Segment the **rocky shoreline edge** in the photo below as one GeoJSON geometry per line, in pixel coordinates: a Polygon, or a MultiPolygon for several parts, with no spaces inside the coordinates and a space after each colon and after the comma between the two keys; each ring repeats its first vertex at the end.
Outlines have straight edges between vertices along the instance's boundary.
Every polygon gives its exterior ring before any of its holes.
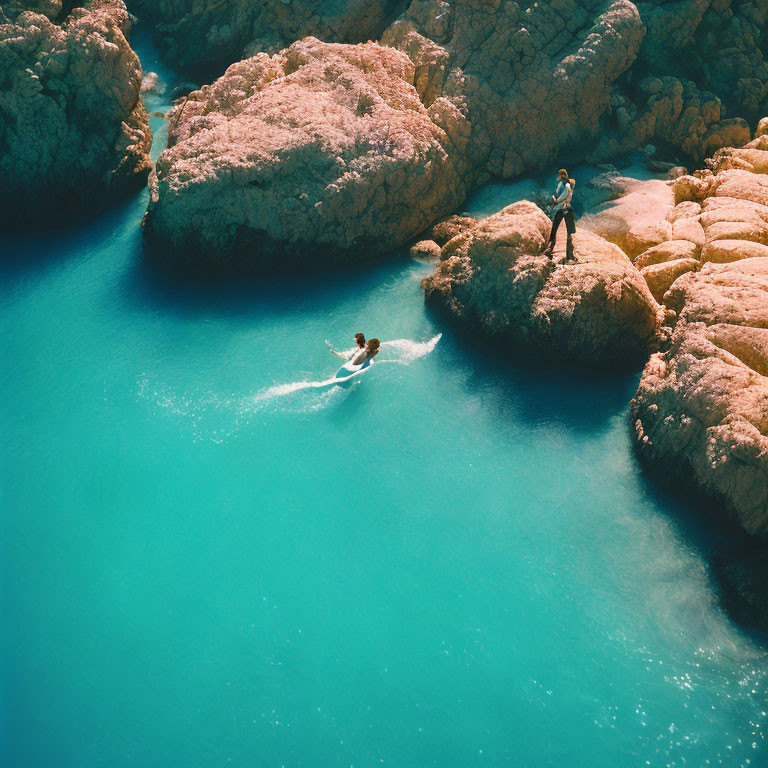
{"type": "MultiPolygon", "coordinates": [[[[744,147],[719,150],[707,163],[707,169],[666,182],[634,182],[625,194],[600,206],[577,225],[572,263],[541,256],[550,221],[533,202],[516,203],[483,220],[455,216],[434,227],[428,237],[413,247],[416,254],[435,254],[439,260],[435,272],[424,280],[425,300],[453,319],[499,341],[499,349],[533,350],[535,356],[605,366],[647,360],[630,411],[637,455],[653,477],[671,488],[693,488],[711,501],[716,513],[758,540],[768,535],[768,136],[761,134],[744,147]]],[[[741,620],[768,630],[764,585],[768,588],[768,555],[757,546],[747,561],[716,563],[727,603],[741,620]]]]}

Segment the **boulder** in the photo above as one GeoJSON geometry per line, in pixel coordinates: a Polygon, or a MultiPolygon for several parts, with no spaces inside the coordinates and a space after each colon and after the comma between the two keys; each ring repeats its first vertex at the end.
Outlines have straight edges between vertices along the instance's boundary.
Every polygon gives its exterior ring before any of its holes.
{"type": "Polygon", "coordinates": [[[554,161],[562,147],[574,147],[598,135],[600,118],[609,105],[610,87],[635,61],[645,31],[634,4],[625,0],[595,3],[583,0],[555,0],[523,6],[515,2],[413,0],[406,11],[383,33],[382,42],[407,52],[416,65],[416,85],[426,105],[439,94],[465,109],[472,125],[472,164],[491,176],[508,178],[521,175],[554,161]]]}
{"type": "Polygon", "coordinates": [[[155,94],[159,95],[164,93],[166,89],[166,85],[159,78],[158,74],[154,72],[148,72],[142,77],[140,89],[141,94],[155,94]]]}
{"type": "Polygon", "coordinates": [[[308,37],[273,57],[262,54],[233,65],[220,80],[194,93],[175,107],[170,116],[168,149],[160,156],[144,228],[151,237],[173,247],[157,253],[178,263],[221,266],[233,262],[247,267],[274,268],[369,259],[398,247],[424,229],[424,224],[451,213],[464,199],[471,176],[463,158],[467,135],[466,118],[442,98],[426,109],[412,86],[414,66],[404,53],[372,43],[361,45],[327,44],[308,37]]]}
{"type": "Polygon", "coordinates": [[[642,361],[657,341],[657,329],[664,316],[637,270],[618,247],[589,232],[581,231],[574,236],[574,261],[558,266],[540,253],[550,229],[550,221],[533,203],[519,202],[459,233],[442,248],[441,261],[434,274],[424,280],[425,300],[459,322],[472,324],[486,334],[512,346],[526,348],[541,357],[613,365],[642,361]]]}
{"type": "Polygon", "coordinates": [[[678,277],[688,272],[695,271],[701,263],[695,258],[681,258],[647,266],[641,269],[641,273],[654,297],[658,302],[662,303],[664,295],[678,277]]]}
{"type": "Polygon", "coordinates": [[[38,3],[50,16],[23,10],[14,15],[9,5],[3,9],[7,22],[0,25],[0,71],[5,79],[0,104],[0,209],[5,217],[16,219],[50,218],[93,210],[112,194],[144,182],[150,169],[151,132],[140,96],[141,66],[127,40],[130,24],[127,10],[121,0],[96,0],[84,8],[75,8],[57,24],[61,3],[38,3]]]}
{"type": "Polygon", "coordinates": [[[510,177],[554,159],[562,146],[580,143],[598,131],[600,115],[607,105],[608,86],[632,64],[644,32],[634,5],[626,0],[595,5],[558,0],[522,11],[516,3],[489,4],[482,0],[448,5],[434,0],[418,0],[382,34],[383,45],[342,46],[307,38],[274,55],[260,54],[231,66],[219,80],[191,95],[174,110],[169,121],[169,148],[158,161],[157,180],[145,223],[149,237],[171,246],[174,262],[222,265],[231,262],[283,266],[321,259],[332,262],[371,257],[395,248],[461,204],[468,191],[492,175],[510,177]],[[573,18],[562,38],[553,43],[551,31],[560,27],[566,9],[573,18]]]}
{"type": "Polygon", "coordinates": [[[628,186],[629,192],[618,199],[604,204],[581,219],[580,226],[618,245],[631,258],[635,258],[651,247],[673,238],[672,226],[665,217],[674,208],[674,199],[672,189],[665,181],[657,180],[637,181],[628,186]]]}
{"type": "Polygon", "coordinates": [[[670,240],[659,244],[648,249],[634,260],[634,264],[641,272],[647,267],[677,260],[697,260],[701,249],[693,242],[686,240],[670,240]]]}
{"type": "Polygon", "coordinates": [[[729,262],[747,258],[768,257],[768,245],[750,241],[721,239],[712,241],[705,246],[701,254],[701,260],[705,262],[729,262]]]}
{"type": "Polygon", "coordinates": [[[440,258],[441,248],[434,240],[428,239],[419,241],[410,247],[410,255],[414,258],[428,260],[436,260],[440,258]]]}

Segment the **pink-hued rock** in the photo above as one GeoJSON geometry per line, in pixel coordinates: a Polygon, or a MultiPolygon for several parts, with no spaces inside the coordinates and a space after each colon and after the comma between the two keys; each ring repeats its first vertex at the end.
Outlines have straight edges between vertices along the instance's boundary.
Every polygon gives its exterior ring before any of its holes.
{"type": "Polygon", "coordinates": [[[664,300],[664,295],[677,278],[688,272],[695,271],[701,263],[695,258],[681,258],[647,266],[641,269],[641,273],[655,299],[662,304],[664,300]]]}
{"type": "Polygon", "coordinates": [[[413,0],[407,11],[384,32],[382,42],[407,52],[416,65],[416,84],[426,104],[439,94],[465,109],[473,127],[471,148],[473,165],[492,176],[512,177],[551,162],[562,148],[598,135],[600,116],[608,109],[611,85],[634,63],[645,31],[636,6],[626,0],[598,3],[558,0],[524,6],[515,2],[413,0]]]}
{"type": "Polygon", "coordinates": [[[722,502],[723,513],[732,514],[748,533],[768,535],[768,258],[761,256],[725,263],[706,263],[699,272],[690,272],[677,279],[664,296],[665,303],[679,314],[668,351],[653,355],[646,367],[631,408],[641,457],[671,479],[692,483],[722,502]]]}
{"type": "Polygon", "coordinates": [[[610,364],[637,363],[655,346],[658,327],[663,315],[639,273],[618,247],[584,230],[574,235],[574,261],[559,267],[540,253],[550,228],[550,220],[532,203],[522,201],[466,228],[443,247],[438,270],[424,281],[426,302],[445,311],[459,322],[475,325],[487,335],[498,338],[501,343],[528,348],[540,357],[610,364]]]}
{"type": "MultiPolygon", "coordinates": [[[[658,73],[652,57],[641,55],[645,35],[652,50],[661,51],[660,39],[685,51],[713,23],[729,41],[729,52],[760,48],[732,38],[729,25],[738,24],[757,36],[756,15],[739,6],[722,18],[713,10],[706,25],[691,8],[677,9],[686,22],[670,26],[669,10],[622,0],[553,0],[525,5],[509,0],[416,0],[381,4],[379,16],[369,0],[347,0],[340,4],[295,0],[289,10],[275,0],[257,5],[238,0],[223,7],[219,3],[164,0],[152,10],[145,1],[137,6],[166,20],[170,39],[185,29],[188,60],[236,54],[249,39],[248,51],[275,51],[293,35],[313,33],[327,40],[351,40],[364,26],[348,24],[361,12],[381,34],[381,46],[360,45],[358,56],[387,69],[391,47],[405,53],[414,67],[404,79],[415,91],[430,120],[448,135],[438,140],[462,182],[450,181],[445,198],[462,194],[492,177],[510,178],[541,167],[566,151],[574,157],[616,155],[655,140],[678,147],[695,159],[727,142],[750,139],[747,124],[738,117],[724,119],[720,99],[685,78],[677,60],[667,58],[672,75],[658,73]],[[620,79],[640,56],[652,73],[634,72],[630,89],[620,79]]],[[[322,231],[323,259],[349,258],[357,243],[362,258],[399,245],[413,236],[411,220],[423,230],[445,213],[429,192],[423,210],[414,205],[425,177],[436,181],[434,154],[423,164],[427,174],[409,170],[395,196],[387,186],[369,208],[381,227],[356,227],[354,222],[323,219],[305,201],[322,202],[328,211],[328,195],[315,189],[321,180],[296,159],[296,147],[306,142],[305,126],[292,127],[271,111],[279,99],[285,109],[292,99],[326,104],[330,76],[318,70],[333,69],[340,52],[331,46],[304,42],[294,45],[314,47],[314,77],[299,76],[281,63],[293,54],[278,53],[267,63],[263,55],[241,62],[173,114],[170,139],[179,147],[163,157],[156,202],[150,207],[149,230],[184,258],[219,264],[252,252],[255,263],[268,251],[283,254],[271,261],[299,263],[298,253],[322,231]],[[273,153],[272,168],[288,158],[279,174],[281,184],[292,189],[289,200],[243,189],[241,180],[260,165],[246,145],[260,146],[262,130],[273,153]],[[199,203],[212,193],[201,188],[209,182],[215,198],[243,200],[252,214],[257,205],[261,214],[237,218],[222,210],[206,217],[199,203]],[[279,200],[290,211],[281,223],[269,210],[279,200]],[[283,125],[281,145],[277,143],[273,120],[283,125]],[[210,136],[197,138],[203,124],[210,136]],[[412,215],[392,210],[403,205],[412,215]],[[263,76],[243,73],[263,69],[263,76]]],[[[666,239],[687,239],[705,245],[697,221],[675,226],[649,211],[646,223],[620,233],[620,209],[606,231],[592,230],[621,245],[632,258],[666,239]]],[[[343,182],[355,201],[367,199],[388,159],[381,141],[374,140],[371,155],[343,182]]],[[[727,94],[731,75],[721,57],[716,68],[695,65],[697,82],[713,81],[727,94]]],[[[387,116],[375,108],[367,114],[379,137],[386,131],[387,116]]],[[[358,75],[345,74],[347,87],[365,91],[358,75]]],[[[738,82],[733,86],[753,98],[759,87],[738,82]]],[[[313,118],[317,135],[333,132],[313,118]]],[[[319,177],[332,188],[333,174],[322,173],[319,177]]],[[[339,125],[338,109],[334,107],[329,121],[339,125]]],[[[763,65],[748,70],[760,78],[763,65]]],[[[358,107],[366,114],[365,93],[358,107]]]]}
{"type": "Polygon", "coordinates": [[[143,183],[150,169],[151,132],[140,96],[141,65],[127,42],[130,20],[122,0],[96,0],[84,8],[74,8],[59,24],[53,21],[61,11],[61,2],[17,3],[0,9],[0,53],[0,70],[5,78],[0,103],[0,208],[2,215],[23,220],[98,208],[111,193],[118,192],[130,184],[143,183]],[[43,13],[20,11],[29,5],[39,8],[43,13]]]}
{"type": "Polygon", "coordinates": [[[173,259],[217,265],[234,260],[285,266],[310,261],[321,251],[323,262],[367,258],[395,248],[460,205],[469,190],[492,174],[510,176],[551,160],[564,145],[583,141],[598,131],[600,114],[606,109],[610,84],[632,64],[644,32],[635,6],[626,0],[603,4],[599,11],[561,0],[535,5],[524,13],[515,3],[489,4],[484,0],[447,4],[430,0],[417,0],[382,35],[382,45],[341,46],[306,38],[270,58],[263,53],[234,65],[212,85],[193,94],[170,116],[169,148],[158,161],[158,184],[147,215],[147,232],[174,249],[173,259]],[[560,40],[553,41],[552,30],[561,26],[565,11],[576,13],[560,40]]]}
{"type": "Polygon", "coordinates": [[[327,44],[308,37],[273,57],[262,54],[234,65],[216,83],[192,94],[172,111],[169,122],[169,146],[157,162],[157,178],[145,224],[148,233],[174,247],[163,254],[182,262],[220,265],[236,259],[250,266],[283,267],[290,264],[323,264],[372,258],[413,238],[427,223],[451,212],[463,201],[471,175],[464,161],[468,129],[465,117],[443,98],[425,108],[413,87],[413,64],[404,53],[372,43],[360,45],[327,44]]]}
{"type": "Polygon", "coordinates": [[[410,255],[414,258],[431,260],[435,260],[439,259],[441,252],[441,247],[433,240],[421,240],[414,244],[410,249],[410,255]]]}
{"type": "Polygon", "coordinates": [[[690,241],[684,240],[671,240],[652,247],[645,251],[634,260],[635,267],[641,270],[650,266],[682,259],[686,260],[697,259],[700,250],[696,244],[690,241]]]}
{"type": "Polygon", "coordinates": [[[729,262],[747,258],[764,257],[768,257],[768,245],[742,240],[724,240],[723,239],[713,241],[706,245],[701,254],[701,260],[705,262],[729,262]]]}
{"type": "Polygon", "coordinates": [[[672,189],[667,182],[659,180],[635,181],[629,189],[628,193],[615,200],[607,202],[581,219],[580,225],[590,231],[617,245],[631,258],[635,258],[650,248],[673,238],[673,228],[665,216],[674,209],[674,198],[672,189]]]}

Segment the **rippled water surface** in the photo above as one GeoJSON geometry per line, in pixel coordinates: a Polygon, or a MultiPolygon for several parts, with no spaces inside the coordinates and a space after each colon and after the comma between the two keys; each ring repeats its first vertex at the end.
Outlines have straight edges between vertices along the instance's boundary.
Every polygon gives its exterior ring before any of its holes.
{"type": "Polygon", "coordinates": [[[424,309],[420,282],[430,267],[404,258],[358,271],[217,285],[179,285],[141,264],[139,226],[146,200],[143,195],[68,233],[5,236],[1,305],[2,522],[0,547],[2,609],[3,765],[15,768],[278,766],[649,766],[766,765],[766,651],[723,614],[707,567],[715,533],[646,484],[632,456],[626,410],[638,377],[535,367],[525,358],[499,362],[454,336],[424,309]],[[318,386],[337,369],[323,339],[343,347],[357,330],[388,340],[374,369],[345,387],[318,386]]]}

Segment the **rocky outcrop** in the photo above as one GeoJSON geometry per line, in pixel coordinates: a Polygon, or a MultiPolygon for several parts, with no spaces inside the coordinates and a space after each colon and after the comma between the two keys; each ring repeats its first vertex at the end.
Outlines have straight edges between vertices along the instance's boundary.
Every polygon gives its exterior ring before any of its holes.
{"type": "Polygon", "coordinates": [[[141,67],[127,40],[130,23],[124,4],[118,0],[96,0],[83,8],[74,8],[57,24],[62,12],[62,2],[17,3],[3,7],[4,21],[0,26],[0,208],[3,216],[19,219],[46,217],[99,206],[107,196],[145,179],[150,169],[149,149],[152,137],[140,95],[141,67]],[[34,7],[43,13],[26,12],[23,7],[34,7]]]}
{"type": "Polygon", "coordinates": [[[699,272],[687,274],[674,282],[664,299],[680,313],[668,351],[654,355],[646,366],[632,409],[641,455],[664,473],[676,478],[687,480],[723,502],[723,510],[733,514],[748,533],[768,535],[768,258],[750,258],[723,264],[706,264],[699,272]]]}
{"type": "Polygon", "coordinates": [[[750,534],[768,535],[768,175],[768,151],[747,148],[723,150],[712,159],[709,170],[676,180],[674,187],[677,204],[669,216],[677,238],[647,251],[636,260],[645,264],[643,271],[654,269],[653,264],[680,272],[664,293],[662,300],[677,318],[668,350],[650,357],[631,407],[641,458],[669,479],[693,485],[718,500],[723,514],[731,515],[750,534]]]}
{"type": "Polygon", "coordinates": [[[618,247],[591,233],[581,232],[574,237],[574,261],[559,265],[540,253],[550,230],[550,220],[533,203],[523,202],[511,205],[489,218],[468,224],[442,247],[439,266],[424,282],[426,302],[448,313],[453,319],[479,328],[484,334],[512,346],[525,348],[544,358],[575,360],[584,363],[618,364],[642,362],[655,343],[658,324],[663,315],[639,273],[618,247]]]}
{"type": "Polygon", "coordinates": [[[387,25],[407,4],[407,0],[243,0],[230,0],[226,3],[195,0],[129,0],[128,6],[141,17],[156,24],[162,46],[175,65],[198,74],[216,68],[222,69],[240,58],[262,52],[276,52],[303,37],[314,36],[328,42],[362,42],[378,39],[387,25]]]}
{"type": "Polygon", "coordinates": [[[674,195],[672,189],[667,182],[660,180],[640,181],[617,176],[613,181],[617,188],[621,190],[621,196],[598,206],[581,219],[580,226],[618,245],[632,260],[648,249],[672,238],[672,226],[666,219],[666,215],[674,206],[674,195]]]}
{"type": "Polygon", "coordinates": [[[464,109],[472,125],[472,164],[488,176],[513,177],[552,162],[562,147],[576,148],[597,136],[600,117],[608,107],[611,85],[632,65],[640,49],[645,30],[635,6],[626,0],[614,2],[578,2],[558,0],[524,6],[516,2],[413,0],[406,13],[386,30],[381,41],[407,52],[416,65],[416,86],[426,105],[441,95],[464,109]]]}
{"type": "Polygon", "coordinates": [[[414,66],[402,52],[372,43],[357,46],[323,43],[310,37],[271,57],[261,54],[232,66],[220,80],[192,94],[172,111],[169,123],[169,147],[160,157],[145,228],[149,235],[173,246],[173,252],[159,250],[187,264],[239,264],[264,268],[333,263],[370,258],[390,250],[415,236],[425,224],[453,211],[464,199],[472,173],[465,162],[468,122],[454,106],[442,98],[425,108],[413,87],[414,66]]]}
{"type": "Polygon", "coordinates": [[[461,204],[468,190],[492,174],[512,176],[552,159],[564,144],[583,141],[596,132],[610,84],[633,62],[644,32],[635,8],[626,0],[577,9],[573,31],[552,37],[568,2],[541,3],[524,12],[514,2],[492,5],[479,1],[451,5],[419,0],[383,34],[384,45],[342,46],[306,39],[269,58],[265,53],[231,66],[220,80],[189,97],[170,117],[170,147],[158,162],[158,185],[147,216],[147,232],[174,248],[177,259],[219,264],[233,260],[270,265],[306,263],[320,250],[330,262],[372,256],[396,247],[461,204]]]}
{"type": "Polygon", "coordinates": [[[682,3],[676,0],[641,0],[637,5],[648,30],[637,68],[649,74],[673,76],[683,82],[694,82],[721,99],[731,115],[745,117],[753,124],[768,111],[767,95],[768,66],[764,52],[766,48],[765,30],[768,23],[768,5],[761,0],[686,0],[682,3]]]}

